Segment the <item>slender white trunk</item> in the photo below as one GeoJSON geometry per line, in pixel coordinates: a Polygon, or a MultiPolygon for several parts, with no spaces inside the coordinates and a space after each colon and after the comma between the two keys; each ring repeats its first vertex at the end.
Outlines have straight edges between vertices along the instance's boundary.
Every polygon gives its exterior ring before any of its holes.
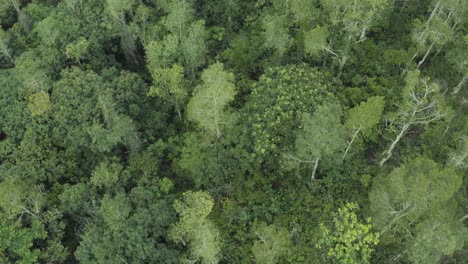
{"type": "Polygon", "coordinates": [[[0,44],[1,53],[2,53],[9,58],[12,63],[15,64],[15,62],[11,56],[9,50],[8,52],[8,47],[6,45],[0,44]]]}
{"type": "Polygon", "coordinates": [[[422,60],[418,63],[417,68],[419,69],[420,67],[424,62],[431,51],[433,47],[434,43],[434,41],[430,46],[428,50],[426,52],[422,60]]]}
{"type": "Polygon", "coordinates": [[[346,158],[347,154],[351,147],[354,141],[357,137],[357,136],[359,133],[361,129],[361,127],[359,127],[355,132],[352,137],[351,141],[349,143],[346,149],[342,159],[344,160],[346,158]]]}
{"type": "Polygon", "coordinates": [[[318,157],[315,161],[314,168],[313,166],[313,171],[311,176],[311,180],[312,182],[315,178],[315,174],[318,167],[319,159],[318,157]]]}
{"type": "Polygon", "coordinates": [[[397,144],[405,134],[411,125],[413,123],[406,123],[402,128],[400,132],[394,140],[390,146],[388,150],[387,150],[383,153],[385,156],[379,163],[380,168],[381,167],[391,158],[393,149],[394,149],[397,144]]]}
{"type": "Polygon", "coordinates": [[[344,66],[346,63],[348,59],[348,56],[347,55],[343,55],[339,60],[340,64],[339,65],[339,69],[338,78],[340,78],[343,70],[344,66]]]}
{"type": "Polygon", "coordinates": [[[468,218],[468,214],[459,219],[459,221],[462,221],[468,218]]]}
{"type": "Polygon", "coordinates": [[[467,80],[468,79],[468,75],[465,75],[462,79],[454,89],[452,93],[453,94],[457,94],[461,89],[467,80]]]}
{"type": "Polygon", "coordinates": [[[430,16],[427,21],[426,24],[430,22],[431,21],[438,10],[440,3],[440,1],[438,1],[435,6],[430,15],[430,16]]]}

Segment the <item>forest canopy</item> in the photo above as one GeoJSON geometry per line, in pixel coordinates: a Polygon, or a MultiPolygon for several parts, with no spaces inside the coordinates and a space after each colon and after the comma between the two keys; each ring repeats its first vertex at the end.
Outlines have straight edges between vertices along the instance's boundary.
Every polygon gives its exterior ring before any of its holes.
{"type": "Polygon", "coordinates": [[[468,263],[468,2],[464,0],[287,0],[0,0],[0,263],[78,263],[91,264],[142,263],[255,263],[259,264],[292,263],[425,263],[468,263]]]}

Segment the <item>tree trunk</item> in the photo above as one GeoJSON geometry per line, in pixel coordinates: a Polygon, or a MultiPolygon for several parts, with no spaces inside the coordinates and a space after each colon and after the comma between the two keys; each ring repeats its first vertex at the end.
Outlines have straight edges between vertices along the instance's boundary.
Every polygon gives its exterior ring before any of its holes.
{"type": "Polygon", "coordinates": [[[418,63],[417,68],[419,69],[420,67],[424,62],[432,49],[434,44],[434,42],[433,42],[425,54],[422,60],[418,63]]]}
{"type": "Polygon", "coordinates": [[[341,77],[344,66],[345,65],[348,58],[348,56],[346,55],[344,55],[339,59],[340,63],[339,68],[339,72],[337,77],[339,78],[341,77]]]}
{"type": "Polygon", "coordinates": [[[462,79],[454,89],[452,93],[452,94],[456,95],[461,89],[465,83],[468,78],[468,75],[465,75],[462,79]]]}
{"type": "Polygon", "coordinates": [[[397,144],[401,139],[407,131],[411,125],[411,123],[408,123],[404,125],[400,132],[392,143],[388,150],[387,150],[382,154],[387,155],[379,162],[379,166],[381,167],[391,158],[393,149],[394,149],[397,144]]]}
{"type": "Polygon", "coordinates": [[[351,146],[356,138],[361,129],[361,127],[359,127],[355,132],[353,135],[351,140],[347,147],[342,159],[344,160],[346,158],[347,154],[351,147],[351,146]]]}
{"type": "Polygon", "coordinates": [[[427,21],[426,24],[430,22],[433,18],[436,13],[436,10],[437,12],[440,4],[440,1],[438,1],[435,6],[430,15],[430,16],[427,21]]]}
{"type": "Polygon", "coordinates": [[[311,176],[311,180],[312,182],[315,178],[315,174],[318,167],[319,159],[318,157],[315,161],[314,168],[313,166],[313,171],[311,176]]]}

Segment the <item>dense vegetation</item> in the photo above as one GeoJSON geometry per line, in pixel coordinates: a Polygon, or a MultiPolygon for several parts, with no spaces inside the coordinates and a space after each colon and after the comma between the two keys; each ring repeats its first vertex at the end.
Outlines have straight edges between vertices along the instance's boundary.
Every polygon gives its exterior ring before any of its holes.
{"type": "Polygon", "coordinates": [[[0,0],[0,263],[263,263],[467,263],[468,259],[468,27],[468,3],[464,0],[209,0],[0,0]]]}

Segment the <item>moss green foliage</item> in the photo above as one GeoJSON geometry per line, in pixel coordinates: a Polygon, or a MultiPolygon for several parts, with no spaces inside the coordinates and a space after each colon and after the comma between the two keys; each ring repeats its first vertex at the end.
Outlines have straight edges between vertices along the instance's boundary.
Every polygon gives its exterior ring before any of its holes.
{"type": "Polygon", "coordinates": [[[468,88],[468,4],[462,0],[286,0],[0,0],[0,263],[134,264],[173,263],[269,263],[319,264],[328,263],[465,263],[468,244],[468,117],[467,112],[468,88]]]}

